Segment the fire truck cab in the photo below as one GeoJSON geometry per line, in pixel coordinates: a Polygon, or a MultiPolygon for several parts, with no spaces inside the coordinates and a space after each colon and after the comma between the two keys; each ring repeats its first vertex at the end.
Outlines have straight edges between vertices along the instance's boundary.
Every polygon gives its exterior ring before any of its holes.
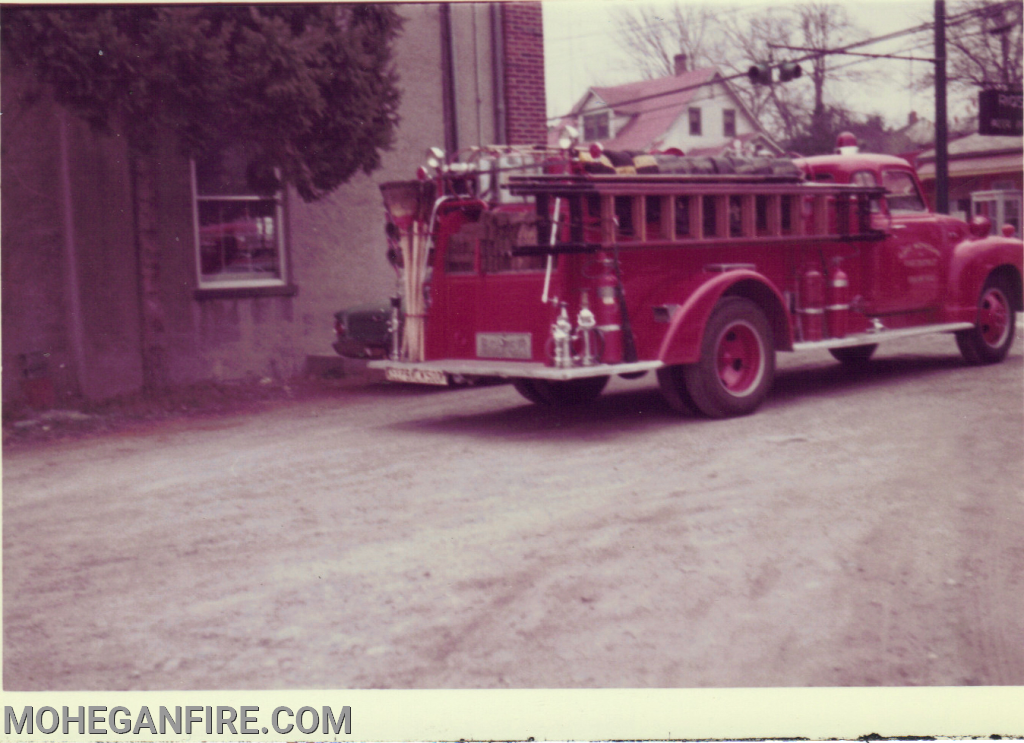
{"type": "Polygon", "coordinates": [[[1016,311],[1021,311],[1023,242],[1006,234],[991,236],[986,217],[969,223],[928,210],[915,171],[901,158],[856,152],[850,140],[841,138],[836,154],[794,159],[748,158],[688,158],[681,155],[565,150],[504,151],[481,149],[449,162],[434,150],[419,180],[382,185],[392,252],[401,256],[401,281],[392,319],[393,343],[389,358],[371,363],[393,380],[441,384],[451,375],[505,377],[532,403],[555,406],[587,402],[600,394],[611,375],[632,378],[654,370],[665,399],[677,410],[721,417],[753,413],[772,388],[776,353],[826,347],[842,364],[866,363],[879,343],[921,333],[952,333],[968,363],[1002,361],[1013,342],[1016,311]]]}

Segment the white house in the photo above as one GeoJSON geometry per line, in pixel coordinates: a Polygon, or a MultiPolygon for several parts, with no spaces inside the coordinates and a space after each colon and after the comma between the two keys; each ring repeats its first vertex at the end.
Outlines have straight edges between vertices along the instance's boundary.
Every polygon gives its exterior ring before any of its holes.
{"type": "Polygon", "coordinates": [[[599,142],[605,149],[646,152],[678,149],[687,155],[717,156],[730,148],[740,147],[747,152],[763,150],[775,155],[782,155],[782,150],[753,117],[729,84],[715,68],[686,69],[686,55],[676,55],[676,75],[608,87],[592,87],[552,131],[550,144],[554,145],[562,128],[569,125],[579,129],[583,142],[599,142]]]}

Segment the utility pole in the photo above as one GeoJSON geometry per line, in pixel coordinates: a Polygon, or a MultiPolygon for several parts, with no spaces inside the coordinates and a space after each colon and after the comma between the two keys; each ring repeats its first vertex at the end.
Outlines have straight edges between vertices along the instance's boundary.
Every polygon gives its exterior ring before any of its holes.
{"type": "Polygon", "coordinates": [[[935,48],[935,120],[936,212],[943,214],[949,214],[948,173],[948,158],[947,99],[945,17],[945,0],[935,0],[935,24],[934,28],[935,48]]]}

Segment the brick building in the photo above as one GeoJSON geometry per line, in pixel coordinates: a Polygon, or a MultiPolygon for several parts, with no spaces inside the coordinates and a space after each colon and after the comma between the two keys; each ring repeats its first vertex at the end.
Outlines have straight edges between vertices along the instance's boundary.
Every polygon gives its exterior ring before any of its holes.
{"type": "Polygon", "coordinates": [[[142,386],[143,303],[151,296],[159,297],[162,346],[158,383],[169,385],[257,377],[286,378],[303,372],[312,357],[332,358],[332,315],[338,308],[393,294],[396,278],[385,260],[380,182],[411,178],[429,146],[442,145],[450,149],[490,143],[543,144],[546,138],[541,9],[539,3],[443,3],[396,5],[406,23],[394,49],[402,96],[399,138],[377,173],[357,176],[323,200],[309,205],[288,191],[269,199],[247,194],[235,184],[230,156],[211,164],[184,161],[169,140],[158,158],[159,184],[152,207],[159,210],[160,273],[140,271],[127,150],[119,136],[102,137],[46,97],[28,102],[22,94],[34,82],[10,63],[0,66],[2,101],[2,353],[4,402],[62,405],[76,398],[99,399],[136,391],[142,386]],[[223,254],[228,243],[236,253],[230,261],[223,254]]]}

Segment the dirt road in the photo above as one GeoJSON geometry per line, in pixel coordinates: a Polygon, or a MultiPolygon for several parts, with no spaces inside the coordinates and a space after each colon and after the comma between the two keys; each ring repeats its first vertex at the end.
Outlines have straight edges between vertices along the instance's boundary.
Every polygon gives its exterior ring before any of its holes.
{"type": "Polygon", "coordinates": [[[563,414],[537,410],[505,386],[450,391],[378,385],[349,389],[330,399],[285,403],[264,413],[166,422],[122,433],[12,450],[4,456],[4,685],[8,690],[113,689],[817,686],[1024,684],[1024,379],[1020,340],[1006,363],[981,369],[964,366],[951,338],[937,336],[882,348],[866,373],[846,373],[827,355],[782,356],[775,392],[755,416],[719,422],[676,417],[660,399],[653,380],[618,381],[591,407],[563,414]]]}

